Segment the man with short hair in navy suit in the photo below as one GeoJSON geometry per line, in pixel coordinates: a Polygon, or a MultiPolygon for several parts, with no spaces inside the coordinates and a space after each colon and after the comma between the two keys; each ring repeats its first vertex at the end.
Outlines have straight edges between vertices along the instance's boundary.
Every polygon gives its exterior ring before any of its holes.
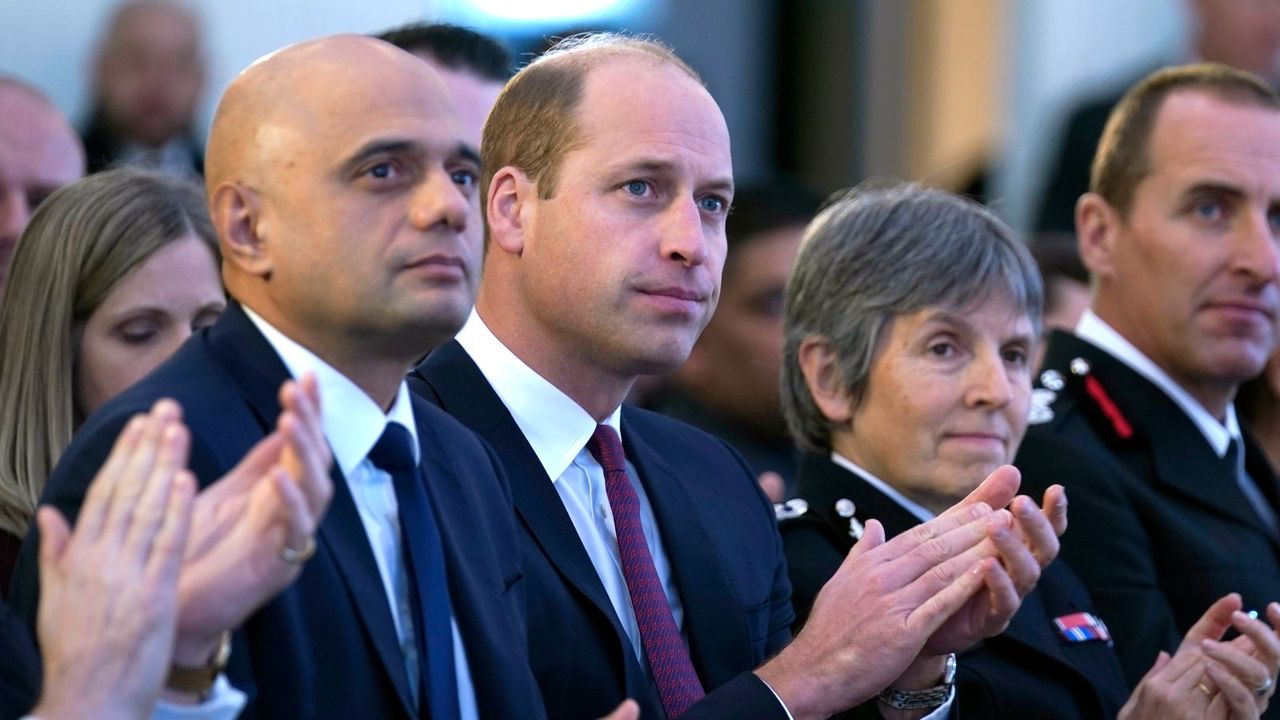
{"type": "MultiPolygon", "coordinates": [[[[234,301],[217,324],[193,337],[170,361],[89,419],[56,469],[43,498],[73,518],[89,481],[127,417],[162,396],[182,404],[192,434],[191,467],[203,486],[222,475],[272,428],[281,409],[276,390],[289,376],[315,375],[322,400],[322,427],[335,459],[332,503],[313,543],[280,549],[286,562],[307,563],[295,585],[248,619],[234,644],[228,675],[249,697],[245,718],[414,718],[543,717],[542,705],[528,664],[520,560],[507,550],[515,545],[510,495],[495,458],[476,436],[435,408],[410,397],[403,375],[428,347],[454,334],[472,303],[470,256],[463,231],[477,216],[478,153],[466,141],[441,79],[424,63],[384,42],[357,36],[337,36],[290,46],[251,65],[226,90],[213,123],[206,164],[211,211],[221,242],[224,281],[234,301]]],[[[34,548],[27,551],[16,593],[33,600],[34,548]]],[[[198,672],[211,658],[178,652],[174,663],[198,672]]]]}
{"type": "MultiPolygon", "coordinates": [[[[742,457],[717,438],[660,416],[621,405],[638,375],[669,371],[683,362],[715,306],[726,247],[724,228],[734,190],[728,133],[721,112],[692,69],[659,42],[611,35],[572,38],[525,68],[505,88],[487,122],[482,145],[487,162],[483,186],[488,231],[485,270],[475,310],[456,340],[431,353],[410,381],[424,395],[488,439],[502,459],[514,493],[530,610],[531,661],[550,717],[595,718],[629,695],[639,701],[643,718],[817,718],[854,705],[890,685],[919,696],[904,718],[942,712],[951,700],[946,655],[1002,628],[1039,575],[1039,567],[1003,508],[1016,493],[1016,472],[997,472],[970,501],[900,541],[885,543],[877,524],[824,592],[806,630],[790,643],[790,588],[773,513],[742,457]]],[[[1057,552],[1051,520],[1037,512],[1019,531],[1050,544],[1048,559],[1057,552]]]]}

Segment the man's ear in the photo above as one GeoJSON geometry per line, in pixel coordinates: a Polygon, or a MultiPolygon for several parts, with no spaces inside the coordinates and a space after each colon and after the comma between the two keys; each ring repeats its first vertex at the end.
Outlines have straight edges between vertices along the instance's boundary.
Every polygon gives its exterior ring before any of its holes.
{"type": "Polygon", "coordinates": [[[496,172],[490,182],[485,209],[490,243],[502,252],[519,256],[524,249],[526,226],[533,218],[537,190],[536,186],[521,169],[511,166],[505,166],[496,172]]]}
{"type": "Polygon", "coordinates": [[[818,408],[829,421],[847,426],[853,418],[853,404],[838,363],[838,355],[827,339],[814,334],[804,339],[797,350],[797,360],[810,394],[818,408]]]}
{"type": "Polygon", "coordinates": [[[269,277],[273,269],[273,264],[264,239],[264,224],[261,220],[259,199],[253,190],[241,184],[228,182],[222,184],[215,189],[210,198],[210,209],[214,225],[221,242],[221,250],[224,262],[231,264],[244,273],[265,278],[269,277]]]}
{"type": "Polygon", "coordinates": [[[1101,196],[1095,193],[1087,193],[1078,200],[1076,208],[1076,225],[1078,248],[1081,259],[1091,276],[1102,278],[1108,277],[1113,273],[1115,244],[1120,231],[1122,221],[1119,211],[1101,196]]]}

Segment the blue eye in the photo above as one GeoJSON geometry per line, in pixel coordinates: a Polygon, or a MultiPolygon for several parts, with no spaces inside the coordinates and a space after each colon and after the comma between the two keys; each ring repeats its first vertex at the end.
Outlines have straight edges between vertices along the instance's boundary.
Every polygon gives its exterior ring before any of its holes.
{"type": "Polygon", "coordinates": [[[631,195],[638,197],[644,196],[648,191],[648,184],[644,181],[638,180],[634,180],[624,184],[624,189],[631,195]]]}
{"type": "Polygon", "coordinates": [[[1217,201],[1206,201],[1198,203],[1192,208],[1192,212],[1197,218],[1208,221],[1215,221],[1220,219],[1224,216],[1225,211],[1221,203],[1217,201]]]}
{"type": "Polygon", "coordinates": [[[699,199],[699,205],[703,210],[714,213],[719,213],[725,211],[728,206],[727,201],[721,197],[712,195],[699,199]]]}
{"type": "Polygon", "coordinates": [[[465,188],[470,188],[476,186],[478,179],[476,173],[470,170],[458,170],[451,173],[451,177],[454,183],[465,188]]]}
{"type": "Polygon", "coordinates": [[[393,171],[391,165],[388,163],[380,163],[368,169],[368,174],[375,178],[384,179],[390,177],[393,171]]]}

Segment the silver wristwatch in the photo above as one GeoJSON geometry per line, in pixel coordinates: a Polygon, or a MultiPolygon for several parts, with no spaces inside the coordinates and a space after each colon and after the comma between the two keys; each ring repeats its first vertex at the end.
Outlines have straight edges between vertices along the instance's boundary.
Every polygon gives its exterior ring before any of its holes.
{"type": "Polygon", "coordinates": [[[942,705],[948,699],[953,687],[957,664],[955,654],[950,654],[946,660],[942,684],[930,688],[915,690],[903,690],[890,687],[880,692],[877,696],[878,700],[897,710],[912,710],[936,708],[942,705]]]}

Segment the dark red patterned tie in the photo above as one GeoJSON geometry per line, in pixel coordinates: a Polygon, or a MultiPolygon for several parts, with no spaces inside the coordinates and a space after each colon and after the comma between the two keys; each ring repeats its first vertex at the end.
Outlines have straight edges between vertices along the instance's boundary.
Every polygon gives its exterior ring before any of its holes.
{"type": "Polygon", "coordinates": [[[639,629],[642,645],[649,660],[650,669],[668,717],[677,718],[705,694],[678,629],[646,542],[641,522],[640,503],[626,470],[624,454],[617,433],[608,425],[598,425],[587,447],[604,470],[607,494],[613,515],[623,573],[639,629]]]}

